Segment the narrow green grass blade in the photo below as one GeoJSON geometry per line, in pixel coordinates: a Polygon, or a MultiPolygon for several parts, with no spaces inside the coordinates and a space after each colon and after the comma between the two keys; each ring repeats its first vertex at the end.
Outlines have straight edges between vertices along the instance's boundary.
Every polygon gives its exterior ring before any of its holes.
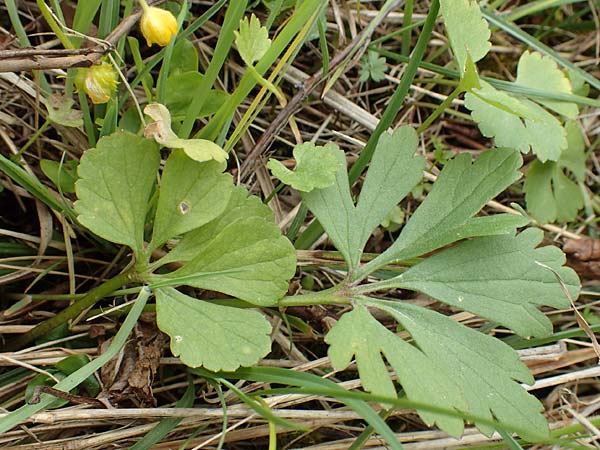
{"type": "MultiPolygon", "coordinates": [[[[415,48],[410,58],[404,74],[385,111],[381,119],[358,158],[352,167],[349,173],[349,179],[351,187],[354,184],[370,161],[380,136],[386,130],[391,126],[409,90],[423,57],[439,12],[439,0],[433,0],[428,13],[425,23],[421,32],[415,48]]],[[[308,249],[318,238],[322,234],[323,230],[320,224],[316,220],[301,234],[295,242],[296,249],[308,249]]]]}
{"type": "Polygon", "coordinates": [[[228,56],[234,40],[234,32],[238,27],[247,7],[247,0],[238,0],[229,4],[214,52],[213,56],[209,65],[199,86],[196,95],[195,101],[191,102],[187,111],[186,117],[180,129],[180,138],[188,138],[192,130],[194,123],[208,96],[207,94],[212,87],[225,61],[228,56]]]}
{"type": "MultiPolygon", "coordinates": [[[[159,74],[157,84],[157,99],[158,103],[165,104],[166,92],[166,82],[168,75],[170,72],[170,64],[176,40],[172,39],[168,46],[165,48],[162,65],[159,74]]],[[[178,29],[180,30],[188,12],[188,4],[187,0],[184,0],[181,5],[181,8],[177,18],[178,29]]]]}
{"type": "MultiPolygon", "coordinates": [[[[562,101],[595,107],[600,107],[600,100],[585,97],[573,94],[558,93],[554,93],[521,85],[516,83],[483,76],[479,77],[500,90],[516,94],[522,94],[534,98],[562,101]]],[[[443,76],[459,80],[460,76],[459,72],[455,70],[446,68],[432,63],[421,61],[420,67],[443,76]]],[[[410,61],[410,57],[405,57],[397,53],[372,47],[371,49],[392,60],[405,63],[410,61]]]]}
{"type": "Polygon", "coordinates": [[[103,0],[79,0],[75,9],[75,14],[73,22],[73,29],[81,33],[87,33],[92,22],[103,0]]]}
{"type": "MultiPolygon", "coordinates": [[[[116,355],[125,344],[143,309],[151,293],[149,289],[145,286],[140,293],[133,307],[127,316],[123,324],[115,336],[108,349],[100,356],[76,371],[52,387],[65,392],[69,392],[83,382],[91,375],[116,355]]],[[[0,434],[4,433],[20,423],[24,421],[32,415],[44,409],[54,401],[55,397],[43,393],[40,402],[36,404],[31,404],[25,405],[4,417],[0,418],[0,434]]]]}
{"type": "MultiPolygon", "coordinates": [[[[149,432],[140,440],[129,449],[131,450],[147,450],[159,442],[184,419],[182,418],[167,418],[162,420],[149,432]]],[[[176,402],[175,408],[191,408],[194,402],[195,394],[195,389],[193,383],[190,382],[182,398],[176,402]]]]}
{"type": "Polygon", "coordinates": [[[19,166],[0,154],[0,170],[8,176],[17,184],[22,187],[34,197],[56,211],[64,213],[70,218],[76,220],[76,215],[72,208],[67,205],[62,203],[48,192],[47,188],[36,178],[32,175],[28,173],[19,166]]]}
{"type": "Polygon", "coordinates": [[[244,403],[258,414],[270,422],[287,429],[293,429],[303,431],[308,431],[308,428],[302,426],[281,418],[273,413],[271,409],[259,403],[239,389],[233,384],[222,378],[217,378],[216,381],[225,385],[237,395],[244,403]]]}
{"type": "Polygon", "coordinates": [[[552,49],[519,28],[513,23],[506,20],[485,7],[482,7],[482,13],[485,18],[491,24],[501,29],[537,51],[554,59],[556,63],[565,68],[568,68],[576,72],[587,82],[596,89],[600,90],[600,81],[571,62],[561,56],[552,49]]]}
{"type": "Polygon", "coordinates": [[[530,15],[535,14],[547,9],[574,3],[588,2],[588,0],[539,0],[535,1],[529,2],[515,8],[508,14],[504,18],[509,21],[513,22],[523,17],[530,15]]]}
{"type": "MultiPolygon", "coordinates": [[[[403,447],[396,437],[394,433],[382,419],[365,401],[346,395],[351,393],[343,388],[338,386],[334,382],[322,378],[312,374],[277,368],[255,367],[253,368],[244,368],[240,369],[234,373],[222,374],[229,378],[243,379],[288,385],[300,386],[308,390],[318,390],[327,391],[327,395],[338,398],[360,415],[366,421],[371,425],[389,445],[392,450],[403,450],[403,447]],[[343,399],[341,394],[344,394],[343,399]]],[[[202,370],[194,369],[201,375],[206,372],[202,370]]]]}
{"type": "MultiPolygon", "coordinates": [[[[255,69],[263,76],[267,70],[281,55],[294,38],[303,28],[316,11],[326,4],[326,0],[305,0],[296,10],[283,29],[273,41],[269,49],[261,59],[255,66],[255,69]]],[[[215,140],[223,130],[225,124],[232,116],[239,104],[241,104],[255,86],[256,82],[255,78],[250,74],[246,73],[239,82],[237,87],[228,100],[219,110],[208,123],[195,137],[211,140],[215,140]]]]}
{"type": "Polygon", "coordinates": [[[523,448],[512,435],[504,430],[498,430],[499,434],[500,434],[507,445],[511,450],[523,450],[523,448]]]}

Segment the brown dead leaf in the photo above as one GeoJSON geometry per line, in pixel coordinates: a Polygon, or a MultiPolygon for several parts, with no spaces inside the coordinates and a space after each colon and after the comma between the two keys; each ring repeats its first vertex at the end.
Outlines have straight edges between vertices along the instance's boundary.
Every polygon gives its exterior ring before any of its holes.
{"type": "MultiPolygon", "coordinates": [[[[130,339],[120,353],[101,368],[101,380],[104,387],[102,392],[98,395],[99,400],[112,404],[131,403],[137,407],[149,407],[156,406],[156,401],[152,392],[152,383],[159,364],[161,355],[168,343],[168,339],[156,326],[154,315],[146,316],[142,315],[130,337],[130,339]]],[[[112,339],[102,343],[101,352],[109,345],[112,339]]]]}
{"type": "Polygon", "coordinates": [[[588,238],[582,239],[571,239],[567,240],[563,248],[568,257],[568,263],[578,274],[582,279],[596,279],[600,278],[600,240],[588,238]]]}

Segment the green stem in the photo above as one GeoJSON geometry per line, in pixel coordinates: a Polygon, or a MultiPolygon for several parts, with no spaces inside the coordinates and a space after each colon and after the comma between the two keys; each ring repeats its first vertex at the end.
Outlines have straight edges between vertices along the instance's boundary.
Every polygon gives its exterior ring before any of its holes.
{"type": "Polygon", "coordinates": [[[351,304],[351,298],[348,289],[343,283],[332,288],[326,290],[313,293],[291,296],[287,296],[279,300],[277,304],[278,307],[307,306],[312,305],[337,304],[351,304]]]}
{"type": "MultiPolygon", "coordinates": [[[[107,350],[97,358],[71,374],[62,380],[53,387],[64,392],[69,392],[80,384],[116,355],[125,344],[143,309],[151,293],[151,291],[145,286],[141,291],[134,305],[107,350]]],[[[35,404],[28,404],[23,406],[6,416],[0,419],[0,434],[4,433],[36,413],[48,407],[56,398],[47,394],[43,394],[39,403],[35,404]]]]}
{"type": "Polygon", "coordinates": [[[92,306],[101,299],[111,294],[130,281],[130,272],[124,272],[105,282],[90,291],[82,298],[77,300],[71,305],[53,317],[41,323],[25,334],[12,341],[7,347],[8,351],[23,347],[38,338],[43,336],[64,323],[75,318],[84,311],[92,306]]]}
{"type": "Polygon", "coordinates": [[[63,31],[61,26],[57,23],[52,14],[49,8],[43,0],[37,0],[37,4],[39,8],[42,15],[56,36],[61,42],[63,46],[67,49],[74,49],[75,47],[70,40],[63,31]]]}
{"type": "Polygon", "coordinates": [[[18,152],[13,158],[13,161],[18,162],[21,156],[38,138],[46,129],[50,124],[50,122],[47,118],[46,120],[42,125],[30,138],[26,143],[18,152]]]}
{"type": "Polygon", "coordinates": [[[274,94],[282,106],[285,107],[287,103],[287,101],[285,97],[279,89],[272,83],[268,80],[261,76],[254,66],[246,66],[249,72],[257,82],[267,89],[273,94],[274,94]]]}
{"type": "Polygon", "coordinates": [[[149,9],[150,8],[146,0],[138,0],[138,2],[143,10],[145,11],[143,12],[147,12],[149,9]]]}
{"type": "Polygon", "coordinates": [[[460,84],[452,92],[433,112],[419,127],[416,133],[420,134],[426,130],[431,124],[435,120],[451,105],[452,101],[458,97],[464,90],[460,84]]]}
{"type": "Polygon", "coordinates": [[[403,28],[404,26],[405,30],[402,35],[402,44],[401,51],[403,56],[408,56],[410,51],[411,37],[412,31],[410,27],[412,22],[413,9],[414,5],[414,0],[406,0],[404,11],[403,28]]]}

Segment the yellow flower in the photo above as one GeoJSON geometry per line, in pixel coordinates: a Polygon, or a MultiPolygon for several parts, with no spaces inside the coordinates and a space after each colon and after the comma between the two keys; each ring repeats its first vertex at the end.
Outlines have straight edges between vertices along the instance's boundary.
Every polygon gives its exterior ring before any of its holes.
{"type": "Polygon", "coordinates": [[[140,23],[141,31],[147,42],[148,46],[151,46],[155,43],[163,47],[169,44],[174,36],[177,34],[178,28],[177,20],[171,12],[157,7],[145,7],[140,23]]]}
{"type": "Polygon", "coordinates": [[[86,69],[81,69],[77,75],[75,81],[78,89],[83,89],[94,104],[100,104],[108,102],[115,92],[118,81],[118,76],[112,65],[104,61],[101,64],[92,66],[86,69]]]}

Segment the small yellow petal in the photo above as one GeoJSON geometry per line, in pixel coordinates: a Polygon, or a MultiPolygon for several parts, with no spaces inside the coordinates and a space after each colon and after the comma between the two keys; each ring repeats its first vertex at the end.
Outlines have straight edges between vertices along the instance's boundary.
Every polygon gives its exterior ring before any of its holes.
{"type": "Polygon", "coordinates": [[[141,31],[149,46],[156,44],[163,47],[169,44],[174,36],[177,34],[178,26],[175,16],[169,11],[156,7],[150,7],[145,10],[142,16],[140,23],[141,31]]]}

